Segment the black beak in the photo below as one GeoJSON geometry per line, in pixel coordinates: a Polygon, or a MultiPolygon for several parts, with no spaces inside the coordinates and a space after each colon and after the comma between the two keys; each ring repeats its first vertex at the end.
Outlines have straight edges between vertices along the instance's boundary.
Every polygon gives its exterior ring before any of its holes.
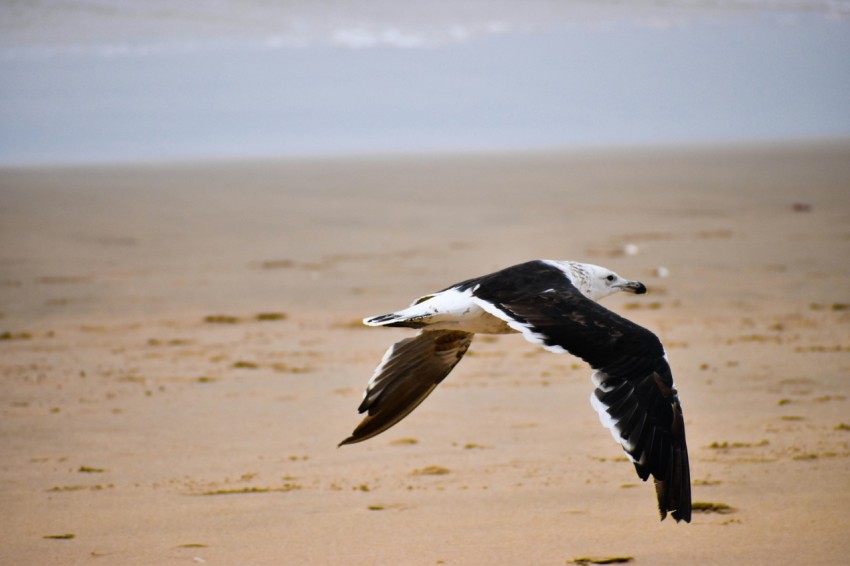
{"type": "Polygon", "coordinates": [[[636,281],[630,281],[621,286],[622,290],[628,292],[636,294],[644,294],[648,291],[646,287],[643,283],[636,281]]]}

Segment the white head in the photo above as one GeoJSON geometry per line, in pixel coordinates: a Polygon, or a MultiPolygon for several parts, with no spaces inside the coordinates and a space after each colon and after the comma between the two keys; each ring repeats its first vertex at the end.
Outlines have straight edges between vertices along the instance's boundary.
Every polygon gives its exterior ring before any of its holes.
{"type": "Polygon", "coordinates": [[[559,262],[565,269],[573,283],[584,295],[592,300],[597,301],[607,296],[620,291],[638,294],[646,293],[646,288],[644,284],[638,281],[624,279],[616,273],[606,268],[597,265],[569,261],[571,262],[559,262]]]}

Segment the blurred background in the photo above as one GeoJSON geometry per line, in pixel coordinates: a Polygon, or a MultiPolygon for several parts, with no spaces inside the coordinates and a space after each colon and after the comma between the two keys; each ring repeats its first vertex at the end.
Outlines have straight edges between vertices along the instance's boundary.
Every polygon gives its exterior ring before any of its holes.
{"type": "Polygon", "coordinates": [[[398,3],[382,0],[352,2],[151,0],[59,0],[0,2],[0,166],[291,156],[547,149],[553,148],[822,140],[850,137],[850,2],[838,0],[758,0],[597,2],[532,0],[398,3]]]}
{"type": "Polygon", "coordinates": [[[850,0],[558,0],[394,1],[194,0],[0,0],[0,509],[0,564],[170,564],[176,561],[217,564],[566,564],[587,556],[634,557],[638,564],[847,564],[850,442],[850,0]],[[402,329],[363,331],[362,318],[400,308],[416,297],[528,259],[550,257],[599,263],[647,284],[650,295],[610,297],[604,304],[657,334],[666,347],[685,406],[695,499],[703,510],[690,528],[657,522],[654,494],[634,474],[588,404],[589,370],[577,359],[546,354],[517,336],[476,339],[471,355],[423,406],[390,433],[353,450],[335,446],[356,425],[363,388],[389,344],[410,335],[402,329]]]}

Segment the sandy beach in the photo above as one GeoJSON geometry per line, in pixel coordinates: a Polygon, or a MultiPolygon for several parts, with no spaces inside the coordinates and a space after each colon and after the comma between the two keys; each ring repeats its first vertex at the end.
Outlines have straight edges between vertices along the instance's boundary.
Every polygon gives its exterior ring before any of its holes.
{"type": "Polygon", "coordinates": [[[630,558],[634,564],[837,564],[847,559],[850,544],[850,144],[799,145],[447,155],[0,170],[0,564],[566,564],[586,558],[630,558]],[[610,297],[603,304],[657,333],[665,345],[685,410],[696,510],[691,524],[658,521],[654,490],[641,482],[590,406],[590,369],[576,358],[551,354],[517,336],[477,337],[466,358],[429,399],[398,426],[366,443],[336,448],[359,421],[356,409],[366,382],[387,347],[407,331],[364,328],[359,319],[403,307],[416,297],[464,279],[534,258],[574,259],[603,265],[648,285],[649,294],[610,297]]]}

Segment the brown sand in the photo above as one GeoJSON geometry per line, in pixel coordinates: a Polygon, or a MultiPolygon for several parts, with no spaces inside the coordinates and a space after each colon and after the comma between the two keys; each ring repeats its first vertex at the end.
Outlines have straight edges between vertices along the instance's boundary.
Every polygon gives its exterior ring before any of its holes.
{"type": "Polygon", "coordinates": [[[0,563],[7,564],[488,564],[564,564],[580,557],[632,556],[638,564],[835,564],[850,554],[850,145],[375,159],[0,172],[0,510],[0,563]],[[398,427],[364,444],[335,448],[359,420],[355,411],[363,387],[386,347],[405,331],[361,328],[358,319],[404,306],[416,296],[510,264],[540,256],[597,262],[648,284],[649,295],[611,297],[605,304],[655,331],[666,345],[686,412],[696,502],[729,505],[729,512],[696,512],[690,525],[658,521],[652,486],[642,484],[588,404],[590,370],[577,359],[546,353],[517,336],[479,337],[449,380],[398,427]]]}

